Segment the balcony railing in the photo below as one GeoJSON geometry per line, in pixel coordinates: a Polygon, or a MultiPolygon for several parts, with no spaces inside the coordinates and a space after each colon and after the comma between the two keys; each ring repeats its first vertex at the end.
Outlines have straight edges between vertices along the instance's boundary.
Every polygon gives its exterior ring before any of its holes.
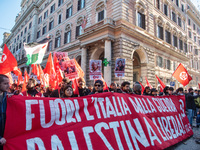
{"type": "Polygon", "coordinates": [[[84,30],[86,32],[87,32],[100,27],[101,26],[105,24],[108,24],[115,25],[115,21],[113,19],[109,18],[105,18],[105,19],[89,27],[84,30]]]}

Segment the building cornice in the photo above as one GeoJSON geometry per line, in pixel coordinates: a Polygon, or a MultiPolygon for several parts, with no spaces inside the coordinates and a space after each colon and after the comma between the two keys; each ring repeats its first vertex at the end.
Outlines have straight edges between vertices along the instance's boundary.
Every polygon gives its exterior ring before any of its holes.
{"type": "Polygon", "coordinates": [[[31,11],[35,9],[33,8],[38,8],[36,4],[36,3],[33,2],[30,6],[22,15],[21,17],[20,15],[20,19],[16,22],[14,26],[11,30],[12,34],[14,33],[16,29],[20,26],[27,17],[29,14],[30,16],[31,11]]]}

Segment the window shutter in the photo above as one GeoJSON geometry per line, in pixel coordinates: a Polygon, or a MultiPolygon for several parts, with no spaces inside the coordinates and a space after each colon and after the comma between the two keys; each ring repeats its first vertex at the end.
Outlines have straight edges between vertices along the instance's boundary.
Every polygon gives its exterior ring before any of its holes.
{"type": "Polygon", "coordinates": [[[78,12],[81,8],[81,0],[78,0],[78,8],[77,6],[78,10],[78,12]]]}
{"type": "Polygon", "coordinates": [[[57,42],[58,42],[56,37],[55,42],[55,48],[57,48],[57,42]]]}
{"type": "Polygon", "coordinates": [[[64,45],[67,41],[67,31],[64,35],[64,45]]]}
{"type": "Polygon", "coordinates": [[[76,39],[79,35],[79,26],[77,26],[76,29],[76,39]]]}
{"type": "Polygon", "coordinates": [[[81,0],[83,1],[83,9],[85,6],[85,0],[81,0]]]}
{"type": "Polygon", "coordinates": [[[160,34],[162,41],[163,39],[163,27],[160,27],[160,34]]]}
{"type": "Polygon", "coordinates": [[[69,18],[69,7],[66,11],[66,19],[69,18]]]}
{"type": "Polygon", "coordinates": [[[71,29],[68,34],[68,42],[71,42],[71,29]]]}
{"type": "Polygon", "coordinates": [[[142,23],[142,28],[145,29],[145,15],[143,14],[141,14],[141,17],[142,21],[141,19],[142,23]]]}

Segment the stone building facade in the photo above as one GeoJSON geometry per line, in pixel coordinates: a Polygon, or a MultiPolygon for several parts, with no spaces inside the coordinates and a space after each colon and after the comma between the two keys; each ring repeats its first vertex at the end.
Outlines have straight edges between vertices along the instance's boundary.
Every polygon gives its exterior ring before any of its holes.
{"type": "Polygon", "coordinates": [[[183,64],[189,72],[193,79],[187,87],[197,87],[200,76],[199,60],[200,34],[200,14],[190,0],[22,0],[21,5],[21,11],[16,18],[16,23],[12,29],[12,33],[3,40],[18,60],[18,64],[21,69],[28,68],[25,64],[26,60],[23,48],[23,42],[37,42],[42,41],[49,34],[51,38],[48,49],[43,61],[42,65],[45,66],[49,52],[59,52],[57,51],[68,52],[69,58],[75,58],[80,64],[86,75],[87,84],[91,84],[94,82],[89,80],[89,76],[88,72],[90,59],[102,59],[107,58],[108,61],[111,61],[111,65],[102,68],[104,77],[108,84],[112,82],[120,83],[126,80],[132,84],[137,81],[142,82],[144,86],[146,83],[145,76],[153,86],[157,88],[159,84],[155,76],[156,75],[168,86],[173,80],[175,83],[175,88],[181,86],[172,75],[179,63],[183,64]],[[118,58],[126,58],[125,77],[118,79],[114,74],[115,60],[118,58]],[[87,21],[86,27],[82,29],[82,23],[85,18],[87,21]]]}

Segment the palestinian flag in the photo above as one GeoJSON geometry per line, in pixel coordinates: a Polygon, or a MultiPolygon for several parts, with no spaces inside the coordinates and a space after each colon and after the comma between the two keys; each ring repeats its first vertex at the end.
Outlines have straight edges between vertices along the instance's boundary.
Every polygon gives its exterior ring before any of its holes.
{"type": "Polygon", "coordinates": [[[44,42],[46,43],[34,43],[26,44],[25,42],[24,47],[24,48],[26,52],[27,58],[28,59],[26,64],[28,65],[31,64],[40,64],[42,61],[46,51],[48,44],[48,42],[44,42]]]}

